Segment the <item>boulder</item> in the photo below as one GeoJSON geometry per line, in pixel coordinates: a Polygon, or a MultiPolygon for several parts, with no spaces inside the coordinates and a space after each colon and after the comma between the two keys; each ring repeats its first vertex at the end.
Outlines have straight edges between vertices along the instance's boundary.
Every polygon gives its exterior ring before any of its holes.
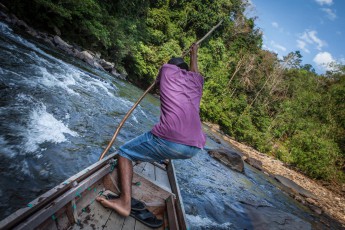
{"type": "Polygon", "coordinates": [[[53,42],[48,38],[43,38],[43,41],[51,47],[55,47],[53,42]]]}
{"type": "Polygon", "coordinates": [[[274,207],[270,207],[265,205],[258,205],[252,202],[241,202],[242,204],[243,210],[246,215],[248,219],[248,229],[263,229],[267,230],[284,229],[292,229],[290,230],[296,229],[311,230],[312,228],[311,224],[300,218],[292,214],[285,212],[274,207]]]}
{"type": "Polygon", "coordinates": [[[90,64],[91,62],[93,65],[93,56],[87,51],[81,51],[83,52],[79,52],[77,55],[78,58],[90,64]]]}
{"type": "Polygon", "coordinates": [[[99,63],[103,68],[109,72],[111,72],[114,67],[114,63],[108,62],[103,59],[102,58],[99,62],[99,63]]]}
{"type": "Polygon", "coordinates": [[[99,52],[95,52],[95,58],[100,59],[101,57],[101,53],[99,52]]]}
{"type": "Polygon", "coordinates": [[[293,181],[283,176],[279,175],[275,175],[274,177],[275,179],[286,187],[293,192],[301,195],[304,197],[309,198],[316,199],[316,196],[307,190],[303,188],[297,184],[293,181]]]}
{"type": "Polygon", "coordinates": [[[262,163],[262,162],[256,159],[250,157],[246,157],[244,161],[253,167],[261,171],[263,170],[262,163]]]}
{"type": "Polygon", "coordinates": [[[215,149],[211,150],[208,150],[208,154],[212,157],[218,160],[222,163],[227,166],[233,170],[243,173],[244,171],[244,164],[240,154],[239,154],[234,151],[233,151],[226,149],[215,149]]]}
{"type": "Polygon", "coordinates": [[[69,51],[74,47],[70,45],[64,41],[58,36],[56,36],[58,35],[54,36],[53,40],[57,47],[65,51],[69,51]]]}
{"type": "Polygon", "coordinates": [[[93,63],[94,64],[90,64],[96,68],[104,71],[105,70],[98,62],[94,60],[93,63]]]}
{"type": "Polygon", "coordinates": [[[18,20],[17,18],[16,24],[19,28],[27,30],[29,26],[22,20],[18,20]]]}
{"type": "Polygon", "coordinates": [[[55,26],[53,28],[56,35],[61,36],[61,32],[59,28],[55,26]]]}
{"type": "Polygon", "coordinates": [[[27,33],[34,37],[39,38],[39,35],[36,30],[31,27],[27,27],[26,30],[27,33]]]}

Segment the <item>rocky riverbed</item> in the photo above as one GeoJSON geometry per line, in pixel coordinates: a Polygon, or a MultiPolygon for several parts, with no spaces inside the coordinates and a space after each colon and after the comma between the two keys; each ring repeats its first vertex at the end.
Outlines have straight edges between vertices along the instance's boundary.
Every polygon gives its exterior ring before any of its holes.
{"type": "Polygon", "coordinates": [[[308,207],[318,215],[325,214],[339,221],[345,229],[345,192],[344,185],[340,186],[331,186],[332,188],[327,187],[319,182],[311,179],[301,173],[290,168],[282,162],[258,151],[250,147],[235,140],[227,135],[221,133],[218,125],[207,123],[205,123],[213,132],[219,134],[214,136],[213,138],[222,138],[223,140],[228,142],[235,147],[241,152],[243,160],[254,167],[262,171],[267,175],[271,176],[281,183],[281,189],[287,192],[292,197],[308,207]]]}

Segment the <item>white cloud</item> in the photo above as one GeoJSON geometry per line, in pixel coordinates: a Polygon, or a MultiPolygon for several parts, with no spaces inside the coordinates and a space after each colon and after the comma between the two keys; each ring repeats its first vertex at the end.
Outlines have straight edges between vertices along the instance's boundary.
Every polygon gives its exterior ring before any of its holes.
{"type": "Polygon", "coordinates": [[[273,47],[282,51],[286,51],[287,49],[283,46],[273,41],[271,41],[271,44],[273,47]]]}
{"type": "Polygon", "coordinates": [[[328,8],[322,8],[322,11],[326,12],[327,16],[330,20],[335,20],[337,16],[336,15],[334,11],[332,9],[328,8]]]}
{"type": "Polygon", "coordinates": [[[321,5],[332,5],[333,4],[333,0],[316,0],[317,3],[321,5]]]}
{"type": "Polygon", "coordinates": [[[304,52],[309,53],[311,52],[306,48],[307,44],[305,41],[297,40],[297,47],[304,51],[304,52]]]}
{"type": "Polygon", "coordinates": [[[301,40],[312,45],[315,45],[318,50],[321,50],[323,46],[327,45],[325,41],[323,41],[317,37],[317,31],[313,30],[312,31],[306,30],[303,34],[303,35],[299,37],[300,39],[301,40]]]}
{"type": "Polygon", "coordinates": [[[313,60],[318,66],[319,67],[326,70],[332,70],[332,66],[330,64],[333,62],[335,62],[335,60],[329,52],[319,52],[314,58],[313,60]]]}
{"type": "Polygon", "coordinates": [[[277,22],[273,22],[271,23],[274,28],[279,28],[279,24],[277,22]]]}

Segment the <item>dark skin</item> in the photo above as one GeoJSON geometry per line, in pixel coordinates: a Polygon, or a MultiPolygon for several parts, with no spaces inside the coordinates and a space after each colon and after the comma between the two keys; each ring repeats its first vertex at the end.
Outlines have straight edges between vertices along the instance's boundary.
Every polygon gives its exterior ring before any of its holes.
{"type": "MultiPolygon", "coordinates": [[[[132,184],[133,172],[133,165],[131,161],[124,157],[118,155],[118,172],[121,188],[120,199],[108,200],[103,197],[98,197],[95,199],[105,207],[113,209],[119,214],[125,217],[130,215],[131,207],[132,184]]],[[[198,46],[195,42],[190,49],[190,71],[198,73],[197,54],[198,50],[198,46]]]]}

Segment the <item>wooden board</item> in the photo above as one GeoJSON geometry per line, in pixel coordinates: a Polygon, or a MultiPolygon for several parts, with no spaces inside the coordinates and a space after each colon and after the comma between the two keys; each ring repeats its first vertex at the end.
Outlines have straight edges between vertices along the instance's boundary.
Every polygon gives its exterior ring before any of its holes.
{"type": "Polygon", "coordinates": [[[101,161],[99,161],[83,170],[77,174],[71,177],[67,180],[32,201],[28,205],[28,207],[22,208],[17,211],[1,221],[0,224],[0,229],[7,229],[12,228],[17,225],[25,221],[29,216],[42,209],[47,205],[57,198],[70,189],[72,185],[75,181],[79,182],[87,177],[107,164],[110,159],[115,158],[113,157],[117,154],[115,153],[108,156],[101,161]]]}
{"type": "Polygon", "coordinates": [[[156,180],[155,180],[157,183],[162,185],[163,186],[169,190],[167,191],[171,191],[171,188],[167,173],[166,171],[156,166],[155,167],[155,176],[156,180]]]}
{"type": "Polygon", "coordinates": [[[93,174],[88,178],[78,184],[54,200],[45,207],[38,211],[36,213],[16,227],[18,229],[32,229],[37,227],[43,222],[48,219],[53,217],[56,212],[57,212],[76,197],[78,193],[80,193],[84,191],[95,183],[109,173],[110,169],[110,165],[107,165],[93,174]]]}
{"type": "MultiPolygon", "coordinates": [[[[132,195],[133,197],[142,201],[146,203],[147,205],[152,206],[165,206],[165,199],[169,197],[169,196],[173,194],[165,188],[156,182],[150,179],[146,176],[137,174],[135,171],[133,174],[133,182],[139,182],[140,185],[133,185],[132,188],[132,195]]],[[[108,176],[110,176],[116,179],[115,183],[119,183],[118,182],[117,170],[115,170],[108,176]]]]}
{"type": "Polygon", "coordinates": [[[133,230],[135,229],[135,225],[136,221],[134,218],[130,217],[126,217],[123,225],[122,230],[133,230]]]}
{"type": "Polygon", "coordinates": [[[75,230],[81,230],[79,229],[88,230],[102,230],[104,226],[107,222],[112,212],[110,209],[107,209],[103,207],[100,203],[96,202],[90,204],[85,211],[81,213],[81,214],[78,218],[80,223],[75,225],[70,229],[75,230]]]}
{"type": "Polygon", "coordinates": [[[142,174],[142,170],[143,172],[145,165],[148,163],[146,162],[142,162],[138,164],[136,164],[134,165],[133,170],[133,171],[137,173],[142,174]]]}
{"type": "Polygon", "coordinates": [[[166,201],[166,206],[168,219],[169,225],[169,229],[174,229],[178,230],[179,228],[178,219],[177,221],[177,216],[175,208],[175,201],[174,197],[170,196],[166,201]]]}
{"type": "Polygon", "coordinates": [[[113,210],[109,218],[104,227],[104,230],[110,230],[119,229],[123,229],[123,226],[126,218],[121,216],[114,211],[113,210]]]}
{"type": "Polygon", "coordinates": [[[184,207],[183,204],[182,198],[176,176],[173,161],[170,161],[167,169],[168,175],[172,190],[173,193],[176,194],[176,209],[179,226],[179,227],[181,230],[185,230],[187,229],[187,225],[184,207]]]}
{"type": "Polygon", "coordinates": [[[155,172],[155,168],[153,164],[149,163],[147,163],[142,171],[142,175],[146,175],[145,176],[153,181],[156,181],[155,172]]]}
{"type": "MultiPolygon", "coordinates": [[[[154,182],[165,190],[169,192],[171,192],[172,191],[168,177],[167,171],[160,165],[156,163],[151,163],[143,162],[139,164],[134,166],[133,171],[138,174],[143,176],[148,179],[154,182]]],[[[133,180],[133,184],[134,183],[138,181],[133,180]]]]}

